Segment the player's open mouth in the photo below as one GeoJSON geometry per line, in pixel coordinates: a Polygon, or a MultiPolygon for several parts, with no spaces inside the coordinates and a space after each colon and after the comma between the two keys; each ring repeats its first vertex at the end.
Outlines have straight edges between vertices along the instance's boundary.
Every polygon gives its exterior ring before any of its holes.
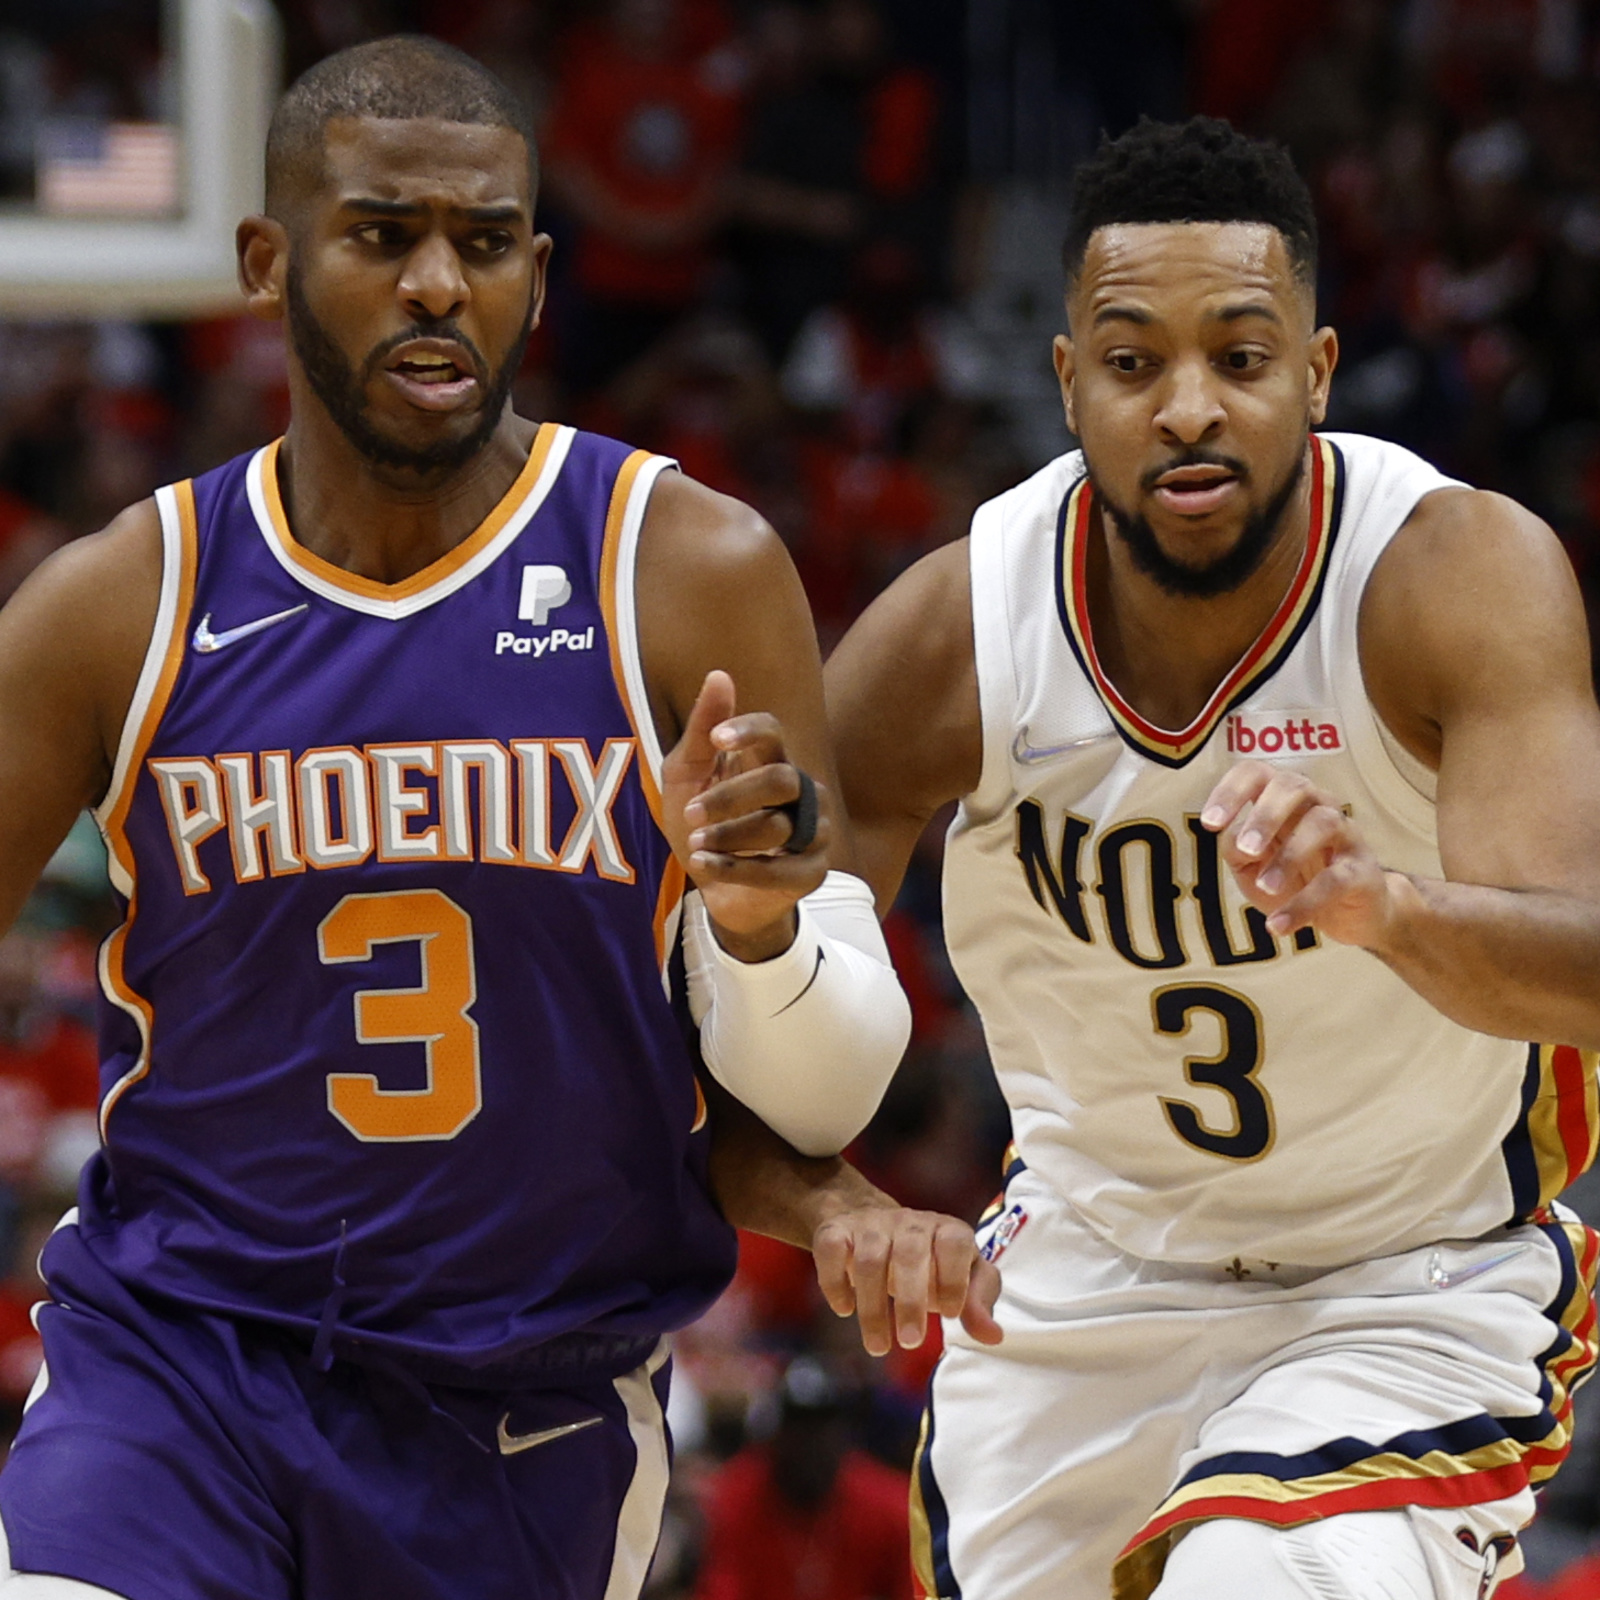
{"type": "Polygon", "coordinates": [[[1167,509],[1185,516],[1204,516],[1221,507],[1238,489],[1240,481],[1236,474],[1223,467],[1199,464],[1171,469],[1156,479],[1154,486],[1155,498],[1167,509]]]}
{"type": "Polygon", "coordinates": [[[404,345],[390,357],[384,368],[384,374],[411,404],[421,409],[437,411],[452,411],[470,404],[477,398],[479,384],[470,359],[462,348],[446,341],[419,340],[404,345]]]}

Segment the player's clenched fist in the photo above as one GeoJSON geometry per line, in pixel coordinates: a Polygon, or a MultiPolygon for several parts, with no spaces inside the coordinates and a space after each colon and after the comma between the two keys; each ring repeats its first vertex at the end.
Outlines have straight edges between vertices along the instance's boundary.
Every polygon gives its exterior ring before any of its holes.
{"type": "Polygon", "coordinates": [[[991,1314],[1001,1285],[997,1268],[979,1256],[971,1227],[951,1216],[889,1205],[865,1206],[833,1216],[818,1227],[811,1242],[821,1288],[831,1308],[840,1316],[856,1313],[865,1347],[873,1355],[886,1355],[895,1339],[904,1348],[916,1348],[924,1341],[929,1313],[958,1318],[969,1335],[982,1344],[998,1344],[1004,1335],[991,1314]]]}
{"type": "Polygon", "coordinates": [[[1221,852],[1247,900],[1267,915],[1267,929],[1278,936],[1308,925],[1338,942],[1380,949],[1394,911],[1395,894],[1408,880],[1384,869],[1339,802],[1301,774],[1258,761],[1236,763],[1212,791],[1201,814],[1202,825],[1221,835],[1221,852]]]}
{"type": "Polygon", "coordinates": [[[667,755],[663,769],[663,828],[720,931],[734,935],[758,935],[789,915],[795,903],[821,883],[827,871],[830,827],[824,795],[787,757],[782,725],[766,711],[735,714],[735,686],[729,674],[717,670],[708,674],[677,746],[667,755]]]}

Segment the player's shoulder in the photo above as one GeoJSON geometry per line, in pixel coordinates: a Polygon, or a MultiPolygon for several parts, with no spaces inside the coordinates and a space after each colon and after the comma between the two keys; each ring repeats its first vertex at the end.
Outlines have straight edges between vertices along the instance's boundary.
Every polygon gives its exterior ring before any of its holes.
{"type": "Polygon", "coordinates": [[[1375,565],[1360,607],[1360,644],[1363,669],[1375,698],[1386,680],[1398,686],[1391,697],[1401,702],[1421,692],[1429,705],[1441,704],[1450,686],[1496,674],[1519,677],[1525,668],[1552,661],[1558,646],[1581,652],[1586,633],[1581,600],[1569,558],[1553,530],[1531,511],[1503,494],[1454,485],[1422,497],[1375,565]]]}
{"type": "Polygon", "coordinates": [[[1418,473],[1456,482],[1417,452],[1399,443],[1373,435],[1336,430],[1317,429],[1316,437],[1336,448],[1347,470],[1359,472],[1365,475],[1418,473]]]}
{"type": "Polygon", "coordinates": [[[890,585],[883,598],[895,601],[912,627],[943,636],[939,625],[950,620],[952,615],[966,612],[970,605],[973,538],[969,535],[955,539],[923,555],[890,585]]]}
{"type": "Polygon", "coordinates": [[[145,500],[123,511],[104,529],[71,542],[41,563],[0,611],[0,682],[31,684],[34,693],[47,696],[65,741],[81,732],[98,740],[96,747],[109,760],[147,650],[160,603],[163,563],[161,520],[154,500],[145,500]]]}
{"type": "Polygon", "coordinates": [[[1396,533],[1374,573],[1373,582],[1380,590],[1403,579],[1426,584],[1438,597],[1453,591],[1481,599],[1485,584],[1506,585],[1516,592],[1554,577],[1570,579],[1570,564],[1558,537],[1543,519],[1505,494],[1449,482],[1420,497],[1396,533]]]}
{"type": "Polygon", "coordinates": [[[163,539],[160,513],[153,497],[126,508],[102,530],[74,540],[48,556],[23,583],[6,607],[7,614],[75,621],[79,631],[98,636],[115,625],[116,618],[148,610],[152,619],[159,594],[163,563],[163,539]]]}
{"type": "Polygon", "coordinates": [[[699,581],[758,576],[766,565],[787,560],[785,547],[766,519],[746,503],[708,487],[678,470],[662,471],[653,487],[641,535],[641,552],[653,562],[672,564],[686,576],[699,581]]]}
{"type": "Polygon", "coordinates": [[[1341,540],[1350,556],[1352,546],[1379,550],[1426,497],[1466,486],[1409,448],[1371,435],[1319,431],[1316,436],[1326,469],[1317,480],[1335,504],[1341,540]]]}
{"type": "Polygon", "coordinates": [[[1066,497],[1086,476],[1087,470],[1081,450],[1073,449],[1053,458],[1013,486],[980,505],[974,515],[972,525],[975,544],[981,551],[1020,529],[1044,528],[1052,538],[1066,497]]]}
{"type": "Polygon", "coordinates": [[[1531,578],[1553,557],[1565,563],[1557,538],[1540,518],[1505,495],[1471,487],[1404,446],[1367,435],[1332,432],[1318,436],[1337,450],[1342,472],[1342,538],[1359,546],[1369,542],[1377,561],[1365,586],[1364,605],[1368,608],[1391,592],[1402,595],[1422,583],[1437,601],[1445,590],[1470,591],[1494,575],[1515,579],[1519,562],[1532,562],[1531,578]]]}

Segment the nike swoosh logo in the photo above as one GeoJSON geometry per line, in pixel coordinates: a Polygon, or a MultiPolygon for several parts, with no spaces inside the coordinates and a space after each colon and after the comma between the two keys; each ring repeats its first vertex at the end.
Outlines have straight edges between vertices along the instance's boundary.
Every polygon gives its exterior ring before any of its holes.
{"type": "Polygon", "coordinates": [[[497,1442],[501,1454],[508,1456],[522,1452],[600,1424],[604,1419],[598,1415],[576,1422],[521,1435],[511,1435],[507,1427],[509,1412],[499,1422],[497,1430],[497,1442]]]}
{"type": "Polygon", "coordinates": [[[195,629],[192,639],[194,649],[201,653],[211,653],[237,641],[294,617],[308,610],[308,602],[285,610],[217,633],[211,631],[211,613],[207,613],[195,629]]]}
{"type": "Polygon", "coordinates": [[[781,1015],[802,999],[814,984],[825,960],[825,950],[819,946],[814,964],[813,971],[806,984],[799,993],[776,1012],[774,1016],[781,1015]]]}
{"type": "Polygon", "coordinates": [[[1024,725],[1015,735],[1012,746],[1012,756],[1021,765],[1031,765],[1046,762],[1115,737],[1115,732],[1109,731],[1084,737],[1058,744],[1039,747],[1030,745],[1027,738],[1028,730],[1024,725]]]}
{"type": "Polygon", "coordinates": [[[1427,1271],[1430,1286],[1437,1290],[1445,1290],[1456,1287],[1483,1275],[1517,1258],[1521,1252],[1514,1250],[1478,1263],[1471,1264],[1454,1271],[1445,1270],[1440,1252],[1435,1251],[1430,1254],[1427,1271]]]}

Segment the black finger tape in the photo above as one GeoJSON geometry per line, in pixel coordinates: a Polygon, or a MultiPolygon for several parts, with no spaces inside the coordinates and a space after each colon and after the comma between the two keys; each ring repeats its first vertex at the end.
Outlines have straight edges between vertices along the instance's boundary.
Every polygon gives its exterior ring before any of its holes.
{"type": "Polygon", "coordinates": [[[800,788],[799,796],[793,801],[774,808],[787,816],[791,825],[791,833],[783,848],[786,853],[801,854],[810,848],[817,834],[819,811],[816,786],[812,778],[801,769],[795,768],[800,788]]]}

